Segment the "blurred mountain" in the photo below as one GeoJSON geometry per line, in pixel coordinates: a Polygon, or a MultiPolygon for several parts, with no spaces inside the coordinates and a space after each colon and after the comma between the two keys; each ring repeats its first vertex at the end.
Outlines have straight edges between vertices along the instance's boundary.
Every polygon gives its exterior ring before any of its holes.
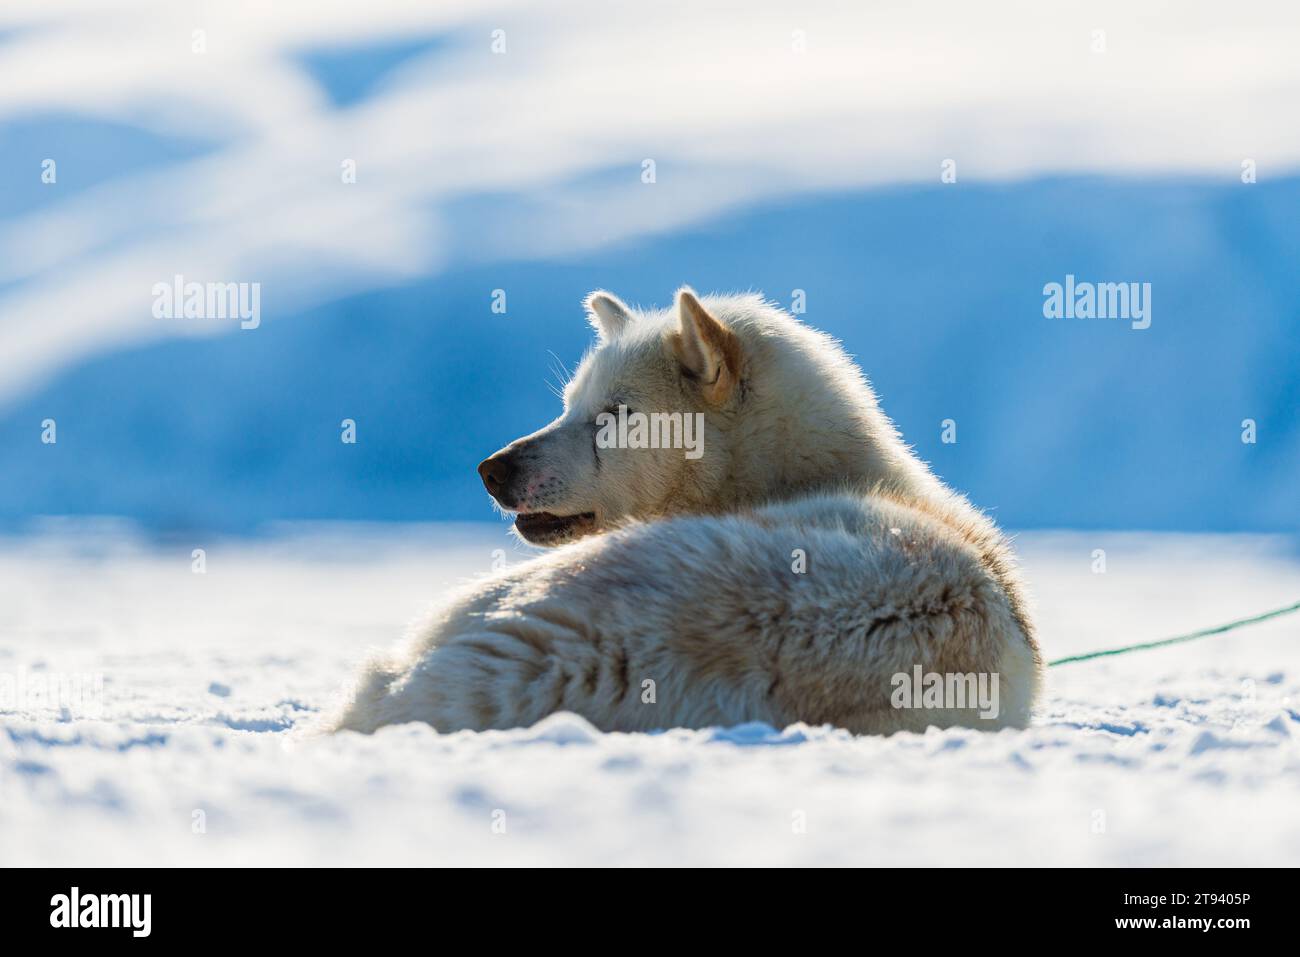
{"type": "Polygon", "coordinates": [[[0,192],[0,218],[27,214],[54,200],[65,201],[84,191],[129,175],[170,166],[212,153],[215,144],[173,133],[166,135],[150,133],[131,125],[70,114],[44,112],[28,117],[8,118],[0,127],[0,181],[6,185],[0,192]],[[55,161],[54,174],[58,192],[42,179],[46,162],[55,161]]]}
{"type": "MultiPolygon", "coordinates": [[[[807,321],[835,335],[857,356],[906,437],[940,474],[1008,526],[1300,531],[1300,179],[1242,185],[1103,179],[1057,179],[1005,185],[957,185],[813,196],[721,218],[703,227],[610,247],[561,261],[485,264],[470,257],[442,275],[295,313],[264,288],[260,329],[156,343],[87,361],[0,410],[0,522],[12,526],[38,514],[108,514],[134,517],[156,528],[248,530],[275,519],[474,519],[492,515],[473,468],[484,455],[553,418],[560,405],[547,386],[556,359],[571,368],[591,339],[578,302],[592,287],[610,288],[632,302],[663,305],[684,281],[701,290],[757,289],[788,307],[795,289],[806,291],[807,321]],[[1043,286],[1069,274],[1081,281],[1152,283],[1152,325],[1141,331],[1122,321],[1043,318],[1043,286]],[[41,444],[41,421],[58,421],[58,444],[41,444]],[[357,421],[357,444],[339,441],[344,418],[357,421]],[[957,443],[940,442],[941,421],[957,422],[957,443]],[[1240,441],[1245,418],[1257,421],[1258,443],[1240,441]],[[494,289],[506,290],[507,314],[490,311],[494,289]]],[[[470,246],[493,228],[491,202],[465,204],[451,230],[470,246]]]]}

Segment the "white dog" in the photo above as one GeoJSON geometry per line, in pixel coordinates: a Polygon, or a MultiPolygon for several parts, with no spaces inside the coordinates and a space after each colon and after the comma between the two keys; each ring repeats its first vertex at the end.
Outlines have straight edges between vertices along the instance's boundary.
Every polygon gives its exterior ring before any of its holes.
{"type": "Polygon", "coordinates": [[[986,728],[1026,725],[1042,671],[1022,583],[1007,541],[984,515],[941,483],[904,444],[856,367],[833,341],[753,295],[700,297],[683,288],[672,310],[634,311],[608,292],[594,292],[585,303],[599,339],[566,387],[563,415],[541,430],[510,444],[478,467],[488,491],[515,519],[517,533],[532,544],[562,546],[473,586],[416,631],[399,653],[370,663],[331,729],[368,732],[399,722],[424,721],[441,731],[522,727],[560,710],[579,713],[601,729],[628,731],[762,721],[781,727],[800,720],[869,734],[957,725],[986,728]],[[996,687],[994,708],[952,698],[952,690],[975,677],[996,687]],[[928,675],[927,692],[899,687],[928,675]]]}

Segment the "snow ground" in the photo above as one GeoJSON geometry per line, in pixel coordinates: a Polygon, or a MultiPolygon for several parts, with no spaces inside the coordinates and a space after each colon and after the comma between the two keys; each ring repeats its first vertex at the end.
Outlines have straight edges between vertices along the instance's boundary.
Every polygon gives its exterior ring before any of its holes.
{"type": "MultiPolygon", "coordinates": [[[[603,735],[569,714],[509,733],[438,735],[421,725],[305,742],[290,733],[326,705],[367,646],[387,644],[448,584],[524,556],[496,525],[347,529],[294,527],[266,540],[152,543],[114,526],[56,525],[0,546],[0,864],[74,865],[393,864],[947,864],[1300,864],[1300,614],[1201,642],[1054,669],[1035,726],[1023,732],[934,731],[873,740],[825,728],[756,726],[652,735],[603,735]],[[103,675],[102,696],[88,682],[76,700],[41,697],[52,676],[103,675]],[[193,548],[206,550],[206,574],[191,571],[193,548]]],[[[1048,658],[1166,636],[1284,605],[1300,598],[1300,547],[1282,538],[1035,532],[1019,538],[1048,658]],[[1107,573],[1093,573],[1093,549],[1106,549],[1107,573]]]]}

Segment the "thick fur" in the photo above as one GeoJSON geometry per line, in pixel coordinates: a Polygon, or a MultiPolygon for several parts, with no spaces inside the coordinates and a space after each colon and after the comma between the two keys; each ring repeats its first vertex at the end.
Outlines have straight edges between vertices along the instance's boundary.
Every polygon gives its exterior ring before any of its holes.
{"type": "Polygon", "coordinates": [[[1042,666],[1011,547],[988,518],[946,487],[905,446],[860,373],[836,343],[754,295],[698,297],[683,289],[672,310],[637,312],[605,292],[588,297],[589,318],[601,337],[565,390],[565,413],[548,427],[503,449],[520,465],[512,510],[586,517],[572,529],[576,539],[471,587],[417,629],[398,652],[372,661],[330,729],[370,732],[389,724],[422,720],[441,731],[521,727],[559,710],[578,713],[603,730],[630,731],[764,721],[780,727],[799,720],[873,734],[955,725],[988,728],[1026,725],[1037,694],[1042,666]],[[596,449],[592,441],[594,416],[620,402],[633,409],[700,412],[706,417],[704,455],[692,462],[678,449],[596,449]],[[901,709],[891,706],[891,677],[918,666],[927,673],[997,673],[1001,708],[995,719],[979,718],[975,709],[901,709]]]}

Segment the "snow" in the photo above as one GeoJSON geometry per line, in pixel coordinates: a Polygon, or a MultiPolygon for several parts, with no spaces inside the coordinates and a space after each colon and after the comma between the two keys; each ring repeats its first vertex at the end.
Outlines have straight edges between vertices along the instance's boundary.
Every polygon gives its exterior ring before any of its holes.
{"type": "MultiPolygon", "coordinates": [[[[990,734],[961,730],[865,739],[829,728],[745,726],[643,735],[602,734],[574,715],[555,715],[527,730],[442,735],[417,725],[321,739],[294,734],[324,708],[369,646],[388,644],[447,585],[525,556],[496,525],[285,527],[263,538],[150,541],[119,525],[54,524],[0,545],[0,864],[80,865],[391,864],[942,864],[1295,865],[1300,848],[1300,614],[1186,645],[1055,668],[1033,728],[990,734]],[[70,696],[38,693],[60,675],[70,696]],[[204,573],[194,572],[194,549],[203,549],[204,573]]],[[[1048,658],[1167,636],[1275,608],[1300,599],[1300,551],[1287,538],[1082,532],[1019,535],[1048,658]],[[1105,551],[1106,572],[1094,572],[1097,548],[1105,551]]]]}

